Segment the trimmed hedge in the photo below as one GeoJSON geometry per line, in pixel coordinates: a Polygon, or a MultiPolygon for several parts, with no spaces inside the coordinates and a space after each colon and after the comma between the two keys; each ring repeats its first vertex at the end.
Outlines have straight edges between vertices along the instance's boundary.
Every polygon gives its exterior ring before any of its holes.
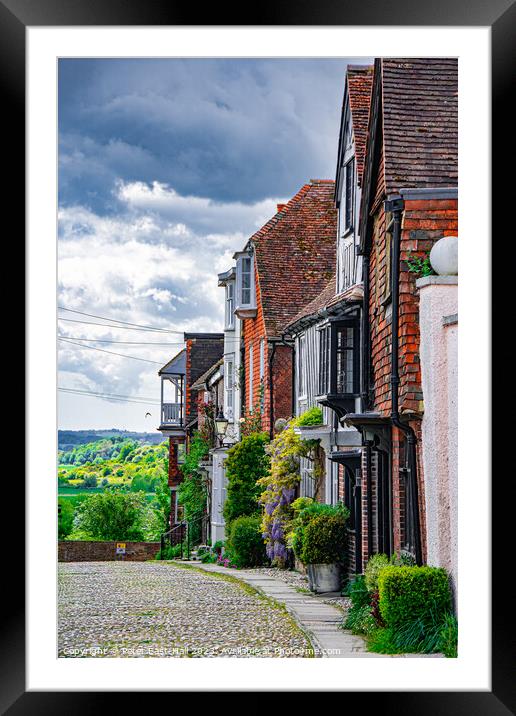
{"type": "Polygon", "coordinates": [[[381,615],[387,626],[395,628],[418,619],[426,620],[435,619],[436,615],[449,613],[451,606],[451,596],[448,575],[444,569],[435,567],[407,567],[387,566],[382,569],[378,577],[379,595],[380,593],[379,606],[381,615]]]}
{"type": "Polygon", "coordinates": [[[235,519],[231,524],[228,542],[229,550],[234,562],[240,567],[249,567],[260,566],[266,563],[267,560],[266,553],[261,531],[261,520],[259,516],[243,516],[235,519]]]}
{"type": "Polygon", "coordinates": [[[304,529],[302,554],[301,558],[304,564],[326,564],[341,563],[345,561],[346,557],[347,534],[346,529],[346,516],[342,514],[321,514],[309,522],[304,529]]]}

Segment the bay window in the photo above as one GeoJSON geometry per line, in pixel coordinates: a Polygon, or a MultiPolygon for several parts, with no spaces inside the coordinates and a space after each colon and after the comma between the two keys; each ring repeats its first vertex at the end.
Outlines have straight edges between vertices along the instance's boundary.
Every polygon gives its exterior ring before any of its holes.
{"type": "Polygon", "coordinates": [[[248,252],[234,254],[237,262],[236,267],[237,280],[236,287],[236,304],[235,309],[236,315],[242,319],[255,317],[256,313],[254,281],[254,258],[252,253],[248,252]]]}
{"type": "Polygon", "coordinates": [[[225,325],[226,329],[234,329],[234,294],[235,286],[234,281],[226,283],[226,291],[225,314],[225,325]]]}
{"type": "Polygon", "coordinates": [[[353,410],[355,398],[359,396],[360,390],[359,376],[360,364],[359,321],[358,317],[350,317],[331,320],[319,329],[319,347],[320,351],[319,372],[319,402],[330,407],[338,412],[349,412],[353,410]]]}

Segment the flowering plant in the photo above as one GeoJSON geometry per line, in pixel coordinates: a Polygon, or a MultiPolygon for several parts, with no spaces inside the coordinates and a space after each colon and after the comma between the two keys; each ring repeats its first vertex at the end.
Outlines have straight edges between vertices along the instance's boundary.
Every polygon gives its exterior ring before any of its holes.
{"type": "MultiPolygon", "coordinates": [[[[264,489],[260,497],[260,501],[264,507],[262,519],[262,535],[265,541],[267,555],[273,563],[279,566],[285,566],[288,554],[287,550],[288,537],[292,520],[294,516],[292,505],[296,495],[296,489],[300,482],[300,457],[316,460],[319,447],[319,440],[303,440],[294,430],[304,416],[291,420],[283,430],[276,435],[266,449],[271,461],[270,472],[258,482],[264,489]]],[[[317,465],[314,471],[318,476],[317,465]]]]}

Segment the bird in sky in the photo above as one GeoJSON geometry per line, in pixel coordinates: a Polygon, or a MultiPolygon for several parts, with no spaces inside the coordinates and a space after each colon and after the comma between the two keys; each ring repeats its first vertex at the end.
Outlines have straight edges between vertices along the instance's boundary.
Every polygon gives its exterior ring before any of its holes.
{"type": "Polygon", "coordinates": [[[148,416],[152,416],[150,412],[146,412],[145,417],[146,418],[148,416]]]}

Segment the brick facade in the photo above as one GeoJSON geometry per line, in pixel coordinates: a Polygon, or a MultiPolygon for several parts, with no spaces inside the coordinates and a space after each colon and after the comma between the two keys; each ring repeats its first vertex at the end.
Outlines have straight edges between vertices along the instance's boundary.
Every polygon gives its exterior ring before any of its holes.
{"type": "MultiPolygon", "coordinates": [[[[458,234],[458,205],[456,199],[429,198],[405,201],[401,227],[399,295],[399,403],[400,415],[408,420],[417,437],[418,495],[423,560],[426,558],[425,530],[425,490],[422,457],[421,430],[421,418],[424,411],[424,397],[422,392],[419,350],[419,299],[415,284],[417,275],[409,271],[407,261],[414,257],[424,258],[435,242],[444,236],[458,234]]],[[[372,240],[370,254],[370,297],[369,306],[373,402],[370,408],[386,417],[390,417],[391,405],[390,376],[391,368],[391,323],[389,289],[389,219],[380,203],[373,217],[372,240]]],[[[404,527],[406,520],[405,490],[400,468],[400,431],[393,427],[390,434],[391,444],[393,550],[399,552],[405,541],[404,527]]],[[[365,511],[365,491],[363,490],[365,511]]]]}
{"type": "Polygon", "coordinates": [[[330,180],[311,180],[286,204],[279,205],[277,214],[252,236],[248,244],[254,251],[254,275],[256,306],[256,317],[242,320],[242,343],[244,350],[243,377],[245,412],[260,410],[262,415],[262,428],[270,433],[277,418],[290,418],[294,412],[292,389],[293,371],[293,348],[281,342],[284,329],[301,308],[315,298],[327,284],[334,272],[337,225],[337,216],[334,204],[334,182],[330,180]],[[263,340],[263,376],[260,375],[260,345],[263,340]],[[253,365],[250,366],[251,347],[253,365]],[[252,396],[250,375],[252,370],[252,396]]]}

